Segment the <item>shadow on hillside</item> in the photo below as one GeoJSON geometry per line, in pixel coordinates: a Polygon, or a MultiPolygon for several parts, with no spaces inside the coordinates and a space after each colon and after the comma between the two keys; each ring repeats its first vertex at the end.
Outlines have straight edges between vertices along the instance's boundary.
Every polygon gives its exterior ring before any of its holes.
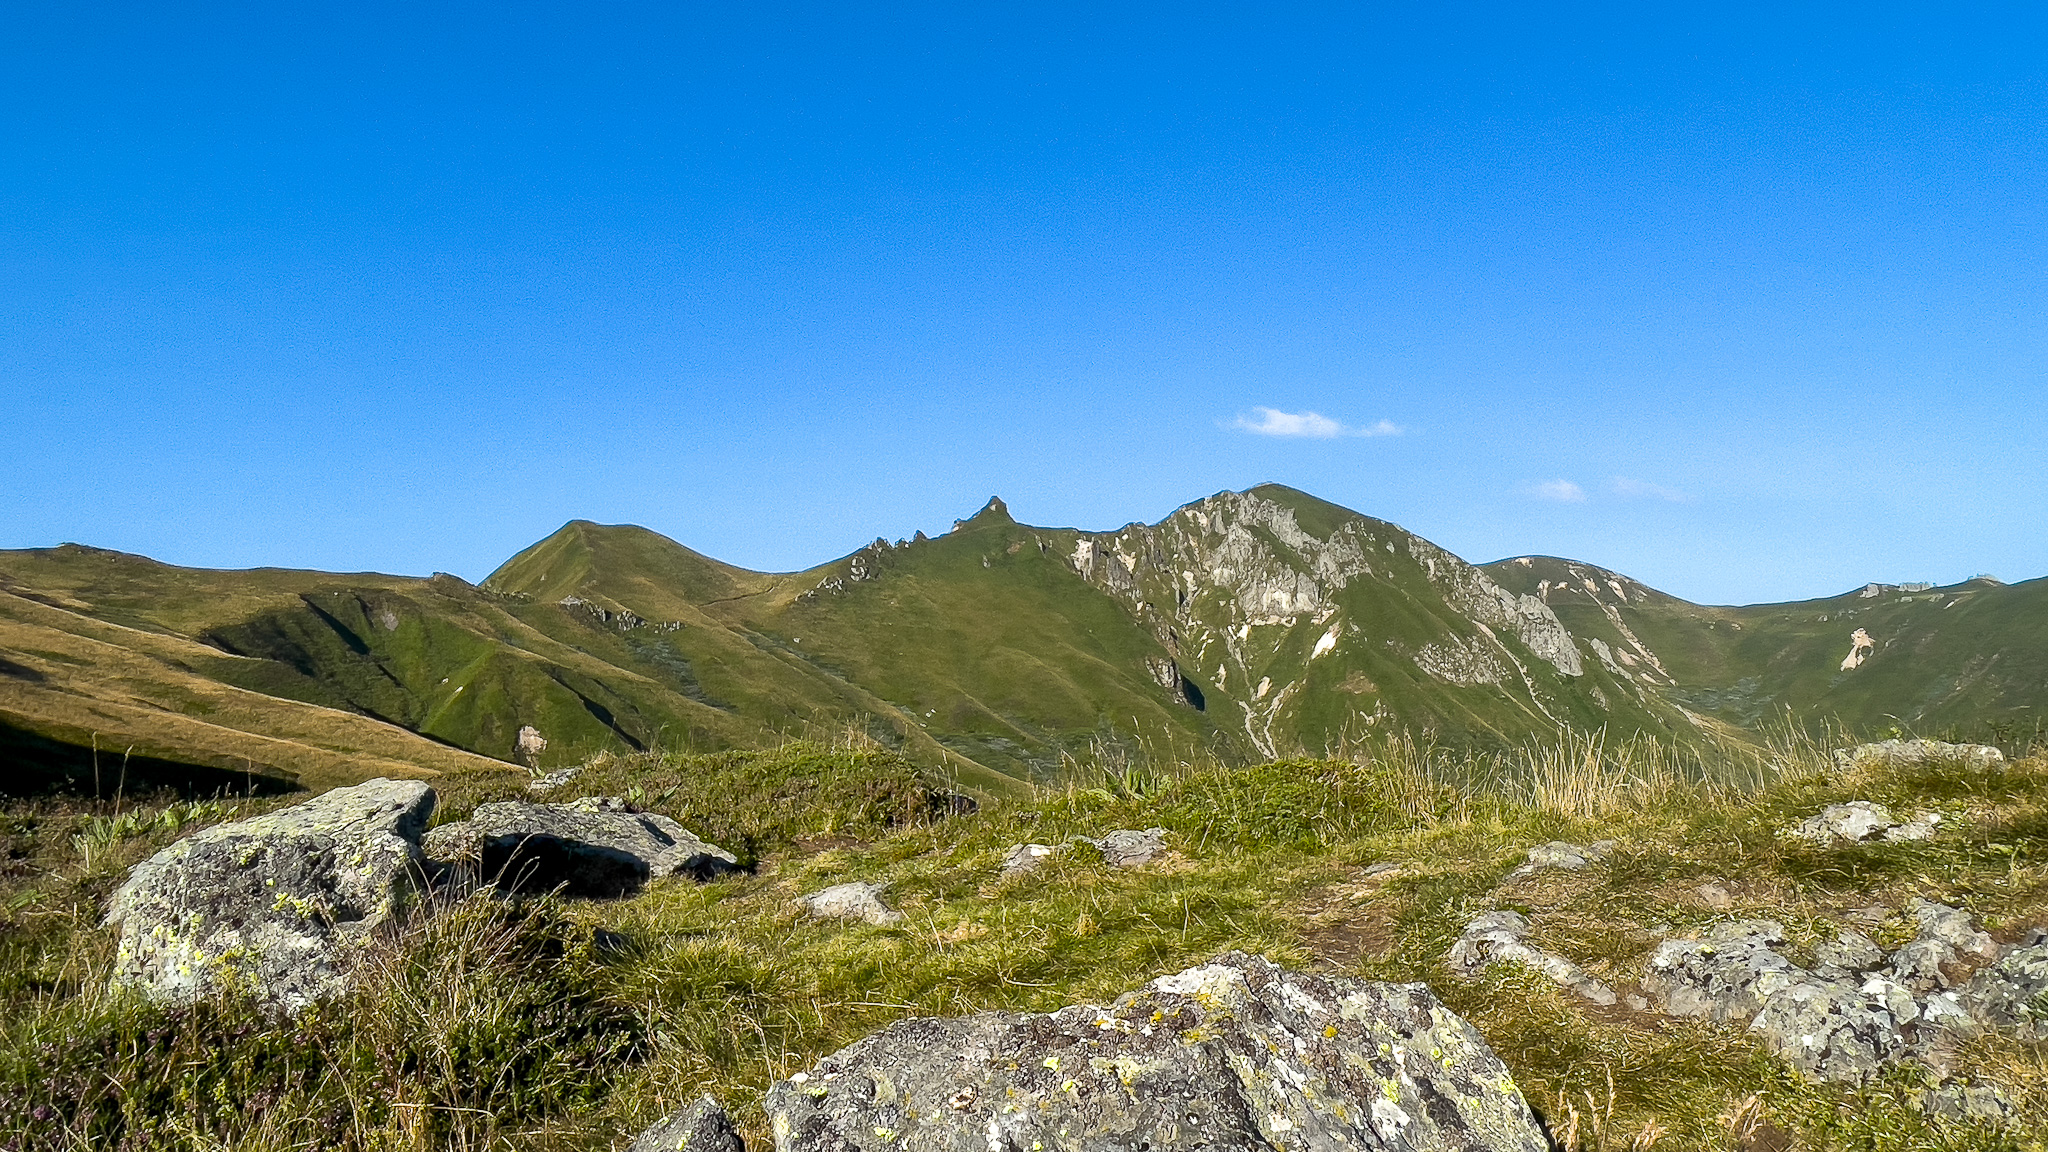
{"type": "Polygon", "coordinates": [[[300,790],[296,780],[264,772],[227,769],[135,755],[124,756],[121,750],[74,745],[0,722],[0,796],[69,795],[112,798],[118,793],[133,796],[169,790],[190,798],[230,795],[273,795],[300,790]]]}

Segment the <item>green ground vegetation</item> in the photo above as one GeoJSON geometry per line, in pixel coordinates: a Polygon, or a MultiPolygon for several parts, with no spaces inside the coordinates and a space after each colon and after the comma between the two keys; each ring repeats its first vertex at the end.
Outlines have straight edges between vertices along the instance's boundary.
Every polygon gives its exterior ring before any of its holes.
{"type": "MultiPolygon", "coordinates": [[[[1843,773],[1826,753],[1839,740],[1788,732],[1714,752],[1584,734],[1481,755],[1394,736],[1347,747],[1343,756],[1234,765],[1213,758],[1141,762],[1111,750],[1026,795],[960,812],[954,783],[862,735],[755,751],[611,753],[594,758],[571,791],[624,794],[744,853],[752,870],[707,884],[663,880],[634,898],[605,902],[471,900],[419,916],[367,961],[353,996],[281,1022],[230,1000],[168,1010],[105,989],[112,937],[99,923],[107,894],[134,862],[195,827],[287,802],[281,798],[9,801],[0,822],[0,1143],[9,1149],[582,1149],[620,1147],[643,1125],[705,1091],[721,1098],[764,1148],[760,1096],[768,1083],[893,1020],[994,1008],[1036,1010],[1109,997],[1233,947],[1364,978],[1426,981],[1489,1037],[1565,1149],[2042,1149],[2048,1126],[2048,1047],[1972,1040],[1957,1065],[2006,1089],[2024,1113],[2006,1128],[1930,1120],[1914,1104],[1926,1085],[1910,1068],[1857,1091],[1806,1082],[1736,1031],[1583,1004],[1528,971],[1499,967],[1475,982],[1450,977],[1440,961],[1466,920],[1490,906],[1530,913],[1542,944],[1627,987],[1660,936],[1727,916],[1770,915],[1789,926],[1796,955],[1863,908],[1900,909],[1912,895],[1955,903],[2007,938],[2048,918],[2048,757],[1978,773],[1953,765],[1843,773]],[[1922,843],[1823,848],[1779,834],[1826,803],[1854,798],[1944,813],[1941,835],[1922,843]],[[1005,847],[1152,826],[1168,828],[1170,852],[1142,868],[1114,869],[1077,844],[1028,875],[1000,875],[1005,847]],[[885,927],[816,923],[797,912],[796,895],[851,879],[882,881],[904,921],[885,927]],[[1620,841],[1614,856],[1587,873],[1507,878],[1529,847],[1551,839],[1620,841]],[[1711,880],[1730,898],[1711,908],[1697,889],[1711,880]]],[[[441,820],[522,790],[524,776],[491,771],[443,775],[441,820]]],[[[1896,945],[1907,929],[1895,913],[1871,930],[1896,945]]]]}

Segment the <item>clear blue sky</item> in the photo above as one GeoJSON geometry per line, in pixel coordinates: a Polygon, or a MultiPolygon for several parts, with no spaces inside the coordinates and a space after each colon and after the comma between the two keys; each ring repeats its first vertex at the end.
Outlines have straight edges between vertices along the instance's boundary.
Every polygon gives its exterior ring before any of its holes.
{"type": "Polygon", "coordinates": [[[1594,560],[1696,601],[1743,602],[1830,594],[1867,581],[2048,574],[2048,25],[2039,6],[1766,6],[1656,15],[1657,5],[1141,6],[402,5],[9,5],[0,37],[0,548],[82,541],[205,566],[281,565],[481,576],[570,517],[643,524],[735,564],[806,568],[876,537],[940,531],[998,493],[1024,521],[1103,529],[1212,493],[1274,479],[1404,525],[1475,561],[1536,551],[1594,560]]]}

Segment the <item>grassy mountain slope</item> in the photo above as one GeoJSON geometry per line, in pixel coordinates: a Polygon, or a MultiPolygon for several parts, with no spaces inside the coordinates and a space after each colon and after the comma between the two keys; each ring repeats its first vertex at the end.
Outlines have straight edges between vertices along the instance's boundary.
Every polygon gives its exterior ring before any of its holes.
{"type": "Polygon", "coordinates": [[[1695,606],[1593,565],[1547,557],[1523,557],[1486,566],[1501,585],[1542,598],[1576,635],[1606,644],[1622,673],[1690,709],[1744,727],[1785,711],[1836,718],[1856,730],[1877,731],[1892,727],[2005,739],[2031,732],[2048,708],[2048,580],[2008,586],[1983,578],[1944,588],[1905,588],[1874,584],[1846,595],[1794,603],[1733,607],[1695,606]]]}

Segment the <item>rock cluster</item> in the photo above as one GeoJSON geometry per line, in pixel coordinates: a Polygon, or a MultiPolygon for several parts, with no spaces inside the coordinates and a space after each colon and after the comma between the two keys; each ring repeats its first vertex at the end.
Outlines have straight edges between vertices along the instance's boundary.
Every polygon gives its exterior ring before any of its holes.
{"type": "Polygon", "coordinates": [[[1057,846],[1032,843],[1011,845],[1005,852],[1002,875],[1016,875],[1034,871],[1049,858],[1074,843],[1085,843],[1097,849],[1106,864],[1118,867],[1136,867],[1150,862],[1163,852],[1168,830],[1155,827],[1143,830],[1117,829],[1098,837],[1078,837],[1057,846]]]}
{"type": "Polygon", "coordinates": [[[1787,833],[1791,837],[1820,843],[1881,841],[1896,842],[1924,840],[1932,837],[1942,818],[1938,813],[1922,812],[1909,821],[1899,821],[1884,805],[1858,800],[1826,806],[1821,812],[1803,821],[1787,833]]]}
{"type": "Polygon", "coordinates": [[[1860,1083],[1897,1060],[1925,1055],[1946,1029],[2009,1028],[2031,1036],[2039,1029],[2035,997],[2048,988],[2048,946],[2037,945],[2004,953],[1958,909],[1916,898],[1907,908],[1919,931],[1888,958],[1869,937],[1847,929],[1817,948],[1812,969],[1798,967],[1779,950],[1786,943],[1784,926],[1768,919],[1727,922],[1690,937],[1667,940],[1651,955],[1644,986],[1665,1013],[1744,1025],[1789,1062],[1821,1080],[1860,1083]],[[1954,979],[1963,968],[1997,958],[1959,988],[1954,979]]]}
{"type": "Polygon", "coordinates": [[[737,865],[733,855],[697,839],[664,817],[632,811],[618,800],[594,799],[571,805],[487,804],[469,820],[426,831],[437,796],[420,781],[379,779],[333,791],[264,815],[209,827],[171,845],[134,868],[111,902],[106,921],[120,929],[113,984],[135,987],[160,1000],[191,1001],[216,992],[242,992],[291,1014],[340,991],[360,950],[402,914],[412,899],[439,883],[465,891],[501,878],[529,888],[560,888],[572,894],[616,895],[655,876],[685,874],[704,877],[737,865]]]}
{"type": "Polygon", "coordinates": [[[1441,1005],[1424,985],[1376,983],[1286,971],[1260,958],[1232,953],[1125,994],[1109,1006],[1077,1005],[1044,1015],[995,1012],[900,1021],[770,1088],[764,1103],[778,1152],[1026,1152],[1055,1148],[1331,1152],[1377,1149],[1541,1152],[1549,1143],[1505,1066],[1470,1025],[1441,1005]]]}

